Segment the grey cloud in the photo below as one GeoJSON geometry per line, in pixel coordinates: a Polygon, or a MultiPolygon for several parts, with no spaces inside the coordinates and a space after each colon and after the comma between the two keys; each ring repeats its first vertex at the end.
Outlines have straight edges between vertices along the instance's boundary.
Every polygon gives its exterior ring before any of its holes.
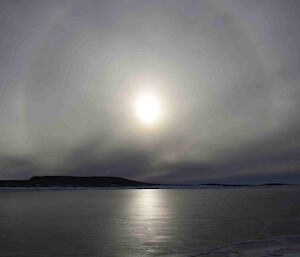
{"type": "Polygon", "coordinates": [[[217,1],[142,1],[138,0],[118,1],[27,1],[13,0],[0,2],[0,155],[4,161],[0,162],[0,178],[26,177],[35,174],[115,175],[144,180],[183,182],[225,179],[237,180],[242,177],[252,180],[251,176],[269,177],[295,173],[299,164],[294,162],[292,170],[287,164],[299,151],[299,129],[300,121],[297,111],[299,107],[299,38],[298,31],[300,23],[298,16],[299,4],[295,1],[239,1],[235,0],[217,1]],[[167,116],[162,126],[151,132],[140,129],[133,117],[130,102],[134,93],[138,90],[137,81],[142,77],[158,78],[163,82],[154,88],[160,92],[165,104],[167,116]]]}

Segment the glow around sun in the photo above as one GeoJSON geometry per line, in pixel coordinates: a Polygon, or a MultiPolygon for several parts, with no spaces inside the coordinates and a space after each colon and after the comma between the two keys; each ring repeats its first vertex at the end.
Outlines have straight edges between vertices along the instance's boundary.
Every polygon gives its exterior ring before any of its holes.
{"type": "Polygon", "coordinates": [[[151,127],[158,124],[161,119],[162,113],[162,109],[161,102],[159,97],[153,93],[149,92],[145,92],[140,94],[136,96],[136,98],[134,102],[134,108],[135,114],[139,122],[143,125],[147,126],[151,126],[151,127]]]}

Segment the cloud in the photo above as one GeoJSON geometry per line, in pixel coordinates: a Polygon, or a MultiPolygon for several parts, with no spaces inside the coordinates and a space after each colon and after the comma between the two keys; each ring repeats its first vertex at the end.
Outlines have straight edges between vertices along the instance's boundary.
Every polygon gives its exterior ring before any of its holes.
{"type": "Polygon", "coordinates": [[[296,171],[299,163],[290,156],[298,156],[300,120],[297,115],[299,90],[299,49],[300,38],[297,33],[300,21],[297,14],[298,4],[292,1],[277,2],[270,8],[268,3],[229,0],[224,2],[184,1],[72,1],[46,3],[11,1],[1,1],[0,30],[0,138],[0,177],[9,178],[48,174],[93,175],[112,175],[144,180],[183,182],[213,180],[257,176],[273,176],[296,171]],[[147,131],[139,126],[132,113],[131,103],[133,95],[144,86],[145,80],[159,93],[166,109],[165,121],[156,129],[147,131]]]}

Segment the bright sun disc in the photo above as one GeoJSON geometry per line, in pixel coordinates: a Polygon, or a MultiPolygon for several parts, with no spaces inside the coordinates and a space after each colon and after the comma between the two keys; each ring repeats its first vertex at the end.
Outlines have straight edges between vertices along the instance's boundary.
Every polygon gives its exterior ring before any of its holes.
{"type": "Polygon", "coordinates": [[[144,124],[145,125],[151,126],[156,124],[159,120],[161,116],[161,107],[160,102],[158,97],[154,95],[149,93],[144,93],[146,94],[142,94],[137,97],[135,103],[135,107],[134,105],[136,115],[140,122],[144,124]]]}

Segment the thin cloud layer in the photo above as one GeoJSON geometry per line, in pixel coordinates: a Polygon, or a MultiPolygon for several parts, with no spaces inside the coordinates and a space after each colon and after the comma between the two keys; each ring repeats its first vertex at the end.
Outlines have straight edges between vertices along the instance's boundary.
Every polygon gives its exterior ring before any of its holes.
{"type": "Polygon", "coordinates": [[[229,182],[287,182],[300,180],[299,170],[300,122],[297,112],[299,105],[299,52],[300,39],[298,31],[300,20],[297,14],[300,7],[296,1],[166,1],[53,1],[49,2],[9,0],[0,2],[0,179],[27,178],[34,175],[72,175],[117,176],[155,182],[190,183],[222,181],[229,182]],[[140,127],[132,112],[132,99],[144,87],[150,88],[159,95],[163,102],[164,114],[161,124],[152,130],[140,127]]]}

